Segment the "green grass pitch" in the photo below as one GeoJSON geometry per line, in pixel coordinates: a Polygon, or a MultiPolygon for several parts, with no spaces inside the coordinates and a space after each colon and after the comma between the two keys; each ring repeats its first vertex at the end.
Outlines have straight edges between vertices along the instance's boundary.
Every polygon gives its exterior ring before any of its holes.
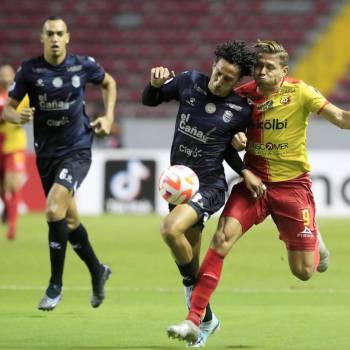
{"type": "MultiPolygon", "coordinates": [[[[168,325],[182,321],[186,314],[183,292],[177,270],[164,243],[158,234],[161,217],[155,216],[129,216],[107,215],[96,217],[84,217],[83,221],[90,234],[90,238],[101,261],[110,265],[114,272],[107,286],[107,298],[100,308],[94,309],[89,305],[90,283],[88,271],[69,246],[67,254],[64,278],[64,297],[55,311],[46,313],[37,310],[36,306],[48,282],[49,272],[47,241],[47,231],[44,215],[24,215],[20,220],[18,238],[13,242],[8,242],[5,237],[5,228],[0,225],[0,350],[23,349],[63,349],[88,350],[153,349],[169,350],[185,348],[185,344],[167,338],[165,331],[168,325]]],[[[321,219],[318,224],[331,252],[331,266],[325,274],[315,274],[310,282],[300,282],[289,273],[284,247],[271,220],[256,227],[240,240],[226,260],[221,283],[212,300],[213,309],[221,321],[221,331],[209,339],[206,349],[299,350],[350,350],[350,251],[349,220],[333,219],[321,219]]],[[[202,254],[205,252],[218,220],[213,217],[205,229],[202,254]]]]}

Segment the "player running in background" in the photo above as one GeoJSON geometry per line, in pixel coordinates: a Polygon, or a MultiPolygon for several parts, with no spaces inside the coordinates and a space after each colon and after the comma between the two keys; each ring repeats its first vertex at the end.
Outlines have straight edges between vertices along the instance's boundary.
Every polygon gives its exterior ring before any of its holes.
{"type": "MultiPolygon", "coordinates": [[[[185,288],[187,303],[189,308],[192,289],[198,275],[201,234],[205,221],[224,205],[225,195],[227,188],[223,165],[223,159],[227,161],[234,170],[244,178],[249,197],[260,196],[264,191],[262,182],[248,170],[244,166],[237,152],[230,145],[233,135],[239,131],[245,130],[251,120],[251,108],[245,99],[236,94],[233,89],[242,77],[251,73],[255,57],[243,42],[234,41],[223,43],[217,46],[215,53],[215,60],[212,66],[212,73],[210,77],[193,70],[176,75],[166,68],[158,67],[152,69],[150,83],[145,89],[143,95],[143,103],[150,106],[156,106],[163,102],[174,100],[179,101],[179,108],[176,120],[174,137],[171,149],[171,165],[185,165],[191,168],[197,174],[200,184],[199,191],[188,203],[176,206],[170,206],[170,212],[163,221],[161,227],[161,234],[165,242],[169,247],[181,274],[185,288]]],[[[219,325],[218,318],[211,312],[210,305],[206,306],[206,312],[201,327],[202,336],[199,342],[190,344],[194,346],[203,346],[209,335],[215,331],[219,325]]]]}
{"type": "MultiPolygon", "coordinates": [[[[191,307],[186,320],[180,324],[168,327],[168,332],[175,337],[192,342],[199,337],[201,320],[206,306],[219,281],[224,259],[236,241],[253,225],[262,222],[267,216],[271,215],[287,248],[289,266],[294,275],[304,281],[310,279],[315,271],[324,272],[328,268],[329,254],[317,229],[315,221],[315,205],[311,189],[310,166],[307,159],[306,144],[306,129],[310,113],[315,113],[341,128],[350,129],[350,112],[344,111],[331,104],[315,89],[302,81],[287,77],[288,69],[288,55],[282,45],[274,41],[258,41],[255,46],[258,54],[258,60],[254,70],[254,81],[247,83],[236,90],[240,95],[248,97],[254,104],[253,121],[247,132],[248,143],[246,148],[245,163],[248,169],[262,178],[267,188],[266,195],[255,201],[248,198],[246,189],[240,183],[234,187],[221,216],[218,228],[212,241],[211,246],[201,266],[198,280],[192,295],[191,307]]],[[[235,136],[234,146],[238,147],[240,143],[245,141],[242,134],[235,136]]]]}
{"type": "Polygon", "coordinates": [[[99,135],[109,135],[114,119],[114,111],[116,99],[116,85],[114,79],[101,68],[92,57],[67,54],[67,45],[70,38],[65,21],[59,17],[49,17],[42,27],[41,40],[43,47],[43,55],[23,63],[16,73],[15,82],[9,93],[9,99],[4,110],[4,119],[15,124],[22,124],[34,120],[34,145],[37,157],[37,165],[46,197],[46,217],[49,228],[49,244],[51,267],[51,275],[48,287],[38,306],[42,310],[53,310],[62,298],[62,279],[67,242],[68,240],[75,251],[85,263],[90,271],[93,289],[91,303],[92,307],[98,307],[104,299],[104,285],[111,272],[109,267],[100,263],[94,252],[85,229],[81,223],[74,198],[74,194],[88,172],[91,162],[91,146],[94,132],[99,135]],[[101,85],[105,110],[105,114],[90,124],[85,111],[84,91],[87,83],[101,85]],[[19,113],[15,112],[19,102],[27,93],[29,96],[31,109],[19,113]]]}
{"type": "MultiPolygon", "coordinates": [[[[24,183],[26,174],[25,171],[25,153],[27,141],[26,133],[23,127],[6,122],[1,117],[2,111],[8,98],[8,91],[14,79],[15,73],[11,65],[7,64],[0,65],[0,194],[4,207],[2,215],[2,222],[7,224],[7,239],[11,240],[15,239],[18,214],[18,207],[21,197],[21,188],[24,183]]],[[[18,112],[24,108],[29,108],[29,100],[26,96],[17,108],[18,112]]]]}

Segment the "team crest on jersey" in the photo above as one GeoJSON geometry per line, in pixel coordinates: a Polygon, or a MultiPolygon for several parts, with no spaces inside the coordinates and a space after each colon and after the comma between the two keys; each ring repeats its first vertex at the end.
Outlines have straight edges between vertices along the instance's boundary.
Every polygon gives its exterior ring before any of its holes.
{"type": "Polygon", "coordinates": [[[63,82],[62,78],[58,77],[57,77],[53,79],[52,83],[55,88],[59,88],[62,87],[63,83],[63,82]]]}
{"type": "Polygon", "coordinates": [[[229,123],[233,117],[233,113],[231,111],[227,110],[226,110],[223,115],[223,118],[224,122],[229,123]]]}
{"type": "Polygon", "coordinates": [[[216,105],[213,103],[207,103],[205,106],[205,110],[208,114],[212,114],[215,113],[216,109],[216,105]]]}
{"type": "Polygon", "coordinates": [[[282,105],[286,105],[290,103],[291,101],[291,100],[290,96],[282,96],[280,102],[282,105]]]}
{"type": "Polygon", "coordinates": [[[273,108],[273,102],[272,100],[268,100],[268,101],[262,104],[258,105],[257,104],[257,109],[260,111],[265,111],[269,110],[273,108]]]}
{"type": "Polygon", "coordinates": [[[72,86],[76,88],[80,87],[81,83],[80,82],[80,77],[77,75],[73,75],[71,81],[72,79],[72,86]]]}

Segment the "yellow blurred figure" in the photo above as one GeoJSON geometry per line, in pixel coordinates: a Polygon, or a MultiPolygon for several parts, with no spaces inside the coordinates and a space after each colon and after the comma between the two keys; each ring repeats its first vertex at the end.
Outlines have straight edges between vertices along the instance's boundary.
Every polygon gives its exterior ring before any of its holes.
{"type": "MultiPolygon", "coordinates": [[[[20,201],[20,191],[25,179],[25,153],[27,142],[26,133],[22,126],[12,124],[5,121],[0,118],[0,195],[4,205],[4,209],[2,215],[2,222],[8,224],[7,237],[10,241],[15,238],[18,213],[18,205],[20,201]]],[[[0,66],[0,115],[8,98],[8,90],[13,82],[15,73],[12,67],[8,64],[0,66]]],[[[29,99],[26,95],[19,105],[17,110],[21,110],[29,107],[29,99]]]]}

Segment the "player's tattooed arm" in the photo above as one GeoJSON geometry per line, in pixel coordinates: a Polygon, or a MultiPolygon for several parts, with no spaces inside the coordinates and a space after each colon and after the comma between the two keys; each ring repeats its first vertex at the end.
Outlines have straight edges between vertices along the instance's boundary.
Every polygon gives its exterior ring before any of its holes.
{"type": "Polygon", "coordinates": [[[329,102],[322,110],[319,114],[320,114],[320,116],[328,120],[328,121],[342,129],[350,129],[350,111],[345,111],[330,103],[329,102]]]}

